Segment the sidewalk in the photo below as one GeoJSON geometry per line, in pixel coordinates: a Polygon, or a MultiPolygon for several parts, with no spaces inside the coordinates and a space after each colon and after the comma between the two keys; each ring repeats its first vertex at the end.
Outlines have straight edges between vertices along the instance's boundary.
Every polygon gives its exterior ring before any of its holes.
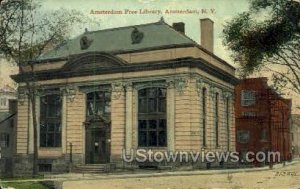
{"type": "MultiPolygon", "coordinates": [[[[224,174],[233,173],[254,172],[267,170],[271,169],[267,166],[258,168],[234,169],[211,170],[201,170],[179,171],[163,171],[159,172],[156,170],[140,170],[140,169],[130,172],[131,171],[125,172],[119,172],[96,174],[88,174],[74,173],[70,173],[54,175],[46,175],[44,179],[33,179],[21,180],[5,181],[1,181],[2,183],[32,181],[36,182],[39,181],[62,181],[60,182],[66,181],[89,180],[97,179],[98,180],[114,179],[137,178],[155,177],[174,176],[178,176],[201,175],[207,175],[224,174]]],[[[300,163],[300,158],[291,162],[287,162],[284,167],[282,163],[274,165],[272,170],[280,169],[281,168],[295,164],[300,163]]]]}

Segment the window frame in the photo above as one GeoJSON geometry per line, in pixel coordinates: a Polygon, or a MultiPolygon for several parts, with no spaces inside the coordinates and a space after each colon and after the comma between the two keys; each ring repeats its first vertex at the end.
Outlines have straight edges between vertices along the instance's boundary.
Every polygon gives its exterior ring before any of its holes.
{"type": "Polygon", "coordinates": [[[110,117],[111,111],[111,92],[107,90],[98,90],[96,91],[92,91],[88,93],[86,93],[86,118],[91,118],[98,115],[99,114],[89,114],[89,108],[90,102],[93,102],[93,108],[95,108],[97,103],[99,104],[98,108],[98,112],[99,112],[101,116],[108,117],[110,117]],[[103,98],[96,99],[96,95],[98,92],[98,95],[101,94],[105,97],[103,98]],[[89,95],[92,95],[93,93],[93,99],[89,99],[89,95]],[[108,104],[109,110],[110,111],[106,111],[106,108],[108,104]],[[100,109],[100,113],[99,111],[100,109]],[[109,95],[106,95],[107,94],[109,95]]]}
{"type": "Polygon", "coordinates": [[[265,128],[264,127],[261,131],[260,138],[260,140],[265,141],[269,140],[268,139],[268,130],[265,128]]]}
{"type": "Polygon", "coordinates": [[[207,101],[207,90],[204,86],[202,89],[202,100],[201,98],[202,104],[202,113],[201,111],[202,115],[202,136],[203,134],[202,143],[203,147],[206,147],[206,121],[207,107],[206,109],[207,101]]]}
{"type": "Polygon", "coordinates": [[[9,148],[10,144],[10,134],[8,133],[1,133],[1,148],[9,148]]]}
{"type": "Polygon", "coordinates": [[[46,94],[48,95],[41,96],[40,99],[40,105],[39,124],[40,122],[39,129],[39,147],[44,148],[57,148],[62,147],[62,126],[63,102],[62,95],[60,94],[46,94]],[[49,115],[49,109],[52,109],[46,105],[48,104],[43,104],[44,102],[44,98],[48,99],[47,100],[46,103],[48,103],[49,98],[53,97],[51,98],[57,98],[58,103],[52,104],[54,102],[50,102],[50,104],[55,106],[54,110],[56,110],[53,112],[60,112],[57,114],[49,115]],[[48,141],[48,137],[52,138],[52,144],[48,141]],[[45,126],[43,129],[43,125],[45,126]],[[47,106],[45,107],[42,106],[47,106]]]}
{"type": "Polygon", "coordinates": [[[215,94],[214,104],[215,102],[214,106],[215,112],[214,118],[215,117],[214,121],[215,127],[215,134],[216,140],[215,138],[216,146],[217,147],[221,146],[219,144],[219,94],[217,91],[215,94]]]}
{"type": "Polygon", "coordinates": [[[255,105],[256,103],[256,91],[252,90],[242,90],[241,93],[241,106],[245,107],[255,105]],[[249,94],[249,98],[248,96],[249,94]]]}
{"type": "Polygon", "coordinates": [[[245,144],[247,144],[250,140],[250,131],[244,130],[238,130],[237,133],[237,139],[238,143],[245,144]],[[241,140],[241,134],[245,134],[246,133],[248,138],[246,139],[241,140]]]}
{"type": "Polygon", "coordinates": [[[230,98],[228,97],[227,96],[225,100],[226,108],[226,112],[225,110],[226,116],[226,124],[227,140],[227,150],[231,149],[230,148],[230,98]]]}
{"type": "Polygon", "coordinates": [[[158,87],[150,87],[142,88],[137,91],[137,99],[138,104],[137,109],[137,114],[138,120],[137,124],[138,132],[137,131],[138,137],[138,147],[147,148],[154,148],[167,147],[167,95],[167,91],[166,87],[158,87]],[[151,140],[150,133],[152,132],[156,132],[156,144],[151,144],[151,140]],[[160,143],[160,139],[159,135],[164,132],[164,141],[162,145],[158,143],[160,143]],[[150,121],[156,121],[156,128],[150,128],[150,121]],[[142,133],[145,133],[142,135],[146,136],[146,143],[141,143],[142,133]],[[160,128],[160,121],[164,119],[164,129],[160,128]],[[142,121],[146,121],[146,128],[142,128],[142,125],[140,125],[142,121]],[[147,107],[142,109],[141,104],[143,100],[145,105],[147,107]],[[155,90],[155,95],[150,95],[150,90],[155,90]],[[164,107],[160,107],[161,104],[164,104],[164,107]],[[160,95],[159,90],[163,90],[160,95]],[[143,96],[142,93],[146,93],[143,96]],[[155,107],[151,107],[152,104],[155,107]]]}

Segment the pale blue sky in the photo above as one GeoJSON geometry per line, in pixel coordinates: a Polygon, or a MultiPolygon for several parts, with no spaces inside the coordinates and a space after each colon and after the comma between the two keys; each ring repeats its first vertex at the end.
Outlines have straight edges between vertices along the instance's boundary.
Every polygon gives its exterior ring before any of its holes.
{"type": "MultiPolygon", "coordinates": [[[[229,53],[222,44],[222,32],[224,23],[235,15],[244,11],[248,10],[249,0],[188,0],[184,1],[174,0],[121,0],[88,0],[84,1],[80,0],[47,0],[42,2],[43,8],[50,10],[61,8],[74,9],[79,10],[100,22],[100,28],[96,28],[92,25],[87,23],[86,27],[90,30],[95,30],[140,24],[155,22],[159,20],[162,15],[165,21],[170,25],[174,22],[184,22],[186,29],[186,35],[193,39],[194,41],[199,42],[200,38],[200,24],[199,19],[204,18],[209,18],[214,21],[215,31],[215,48],[214,53],[230,63],[233,64],[229,56],[229,53]],[[107,15],[94,15],[90,14],[91,10],[125,10],[123,9],[137,10],[142,9],[157,10],[161,10],[163,13],[159,15],[151,14],[121,15],[115,15],[111,14],[107,15]],[[209,13],[191,14],[188,15],[184,14],[165,14],[165,10],[184,9],[196,10],[206,9],[209,13]],[[215,13],[210,13],[211,9],[214,9],[215,13]]],[[[77,35],[84,31],[79,31],[73,35],[77,35]]]]}

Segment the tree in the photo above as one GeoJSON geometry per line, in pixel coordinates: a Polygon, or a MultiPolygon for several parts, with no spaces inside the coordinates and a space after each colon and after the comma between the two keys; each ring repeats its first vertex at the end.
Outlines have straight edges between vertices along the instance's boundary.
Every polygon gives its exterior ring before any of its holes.
{"type": "Polygon", "coordinates": [[[19,68],[20,75],[25,72],[24,67],[30,68],[31,77],[24,80],[26,90],[32,111],[33,125],[33,141],[34,145],[33,164],[33,170],[32,174],[34,175],[38,174],[37,165],[38,154],[37,131],[38,126],[36,109],[35,105],[38,86],[36,84],[34,78],[33,65],[32,60],[36,60],[49,46],[56,46],[69,38],[73,27],[78,27],[86,23],[90,23],[94,24],[95,22],[87,17],[82,13],[78,11],[72,10],[59,9],[55,11],[45,12],[42,11],[39,2],[32,0],[8,0],[4,1],[0,0],[0,52],[2,56],[13,61],[19,68]]]}
{"type": "Polygon", "coordinates": [[[300,94],[300,21],[300,3],[293,0],[251,0],[249,11],[241,13],[235,17],[229,22],[226,23],[225,28],[223,32],[224,36],[224,44],[231,50],[234,61],[238,62],[241,68],[242,74],[242,78],[246,76],[262,69],[272,71],[272,79],[274,88],[280,91],[288,89],[300,94]]]}

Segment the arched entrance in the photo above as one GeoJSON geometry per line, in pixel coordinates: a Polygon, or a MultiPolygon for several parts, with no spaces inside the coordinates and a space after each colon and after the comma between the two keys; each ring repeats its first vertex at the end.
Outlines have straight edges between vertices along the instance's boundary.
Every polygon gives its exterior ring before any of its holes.
{"type": "Polygon", "coordinates": [[[104,119],[104,118],[100,116],[96,116],[89,120],[85,123],[86,127],[86,138],[85,136],[86,144],[86,156],[85,158],[86,164],[94,164],[109,163],[110,159],[110,135],[111,131],[110,126],[110,121],[104,119]]]}

